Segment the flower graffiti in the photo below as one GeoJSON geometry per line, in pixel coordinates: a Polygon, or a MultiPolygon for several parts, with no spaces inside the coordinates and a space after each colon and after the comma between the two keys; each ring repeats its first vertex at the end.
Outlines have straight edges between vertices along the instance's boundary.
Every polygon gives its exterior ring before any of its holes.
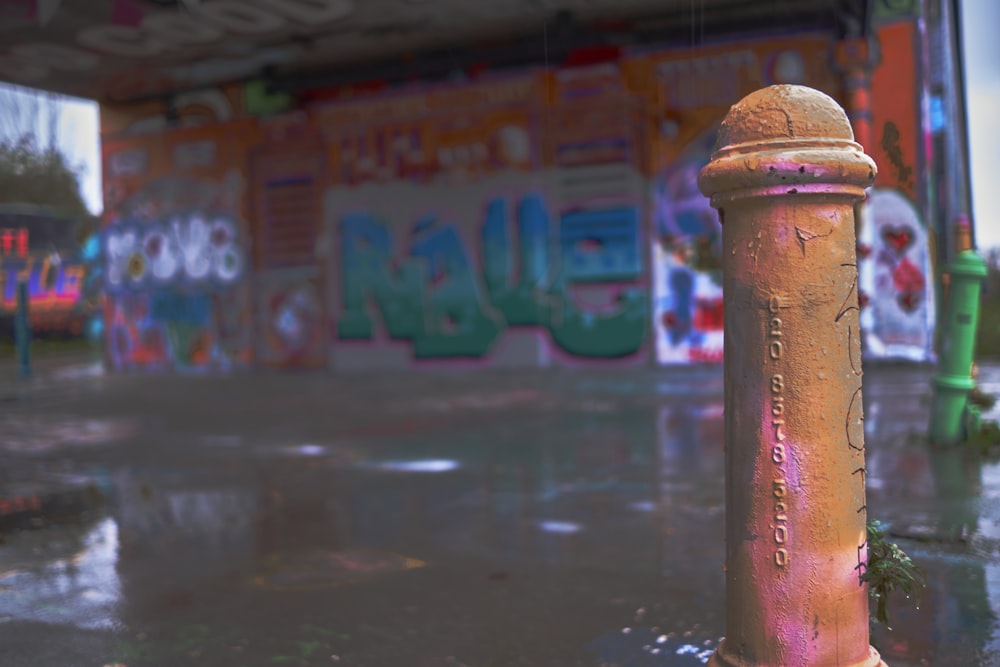
{"type": "Polygon", "coordinates": [[[109,288],[137,287],[151,281],[152,285],[163,286],[184,281],[196,284],[212,280],[222,284],[232,284],[242,277],[245,266],[245,254],[239,243],[236,221],[224,216],[211,217],[199,215],[177,216],[166,222],[140,225],[118,224],[108,229],[105,235],[106,274],[109,288]]]}

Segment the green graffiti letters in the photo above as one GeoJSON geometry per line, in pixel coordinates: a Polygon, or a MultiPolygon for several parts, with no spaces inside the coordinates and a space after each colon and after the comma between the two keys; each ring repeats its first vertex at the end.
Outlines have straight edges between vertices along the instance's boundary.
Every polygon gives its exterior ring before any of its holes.
{"type": "Polygon", "coordinates": [[[455,225],[430,217],[413,224],[406,256],[398,260],[387,225],[366,214],[349,214],[339,221],[339,271],[342,306],[336,329],[341,340],[374,340],[376,311],[380,316],[389,339],[411,341],[416,359],[487,356],[507,327],[546,327],[555,345],[573,356],[601,358],[622,357],[637,353],[648,337],[648,300],[643,288],[639,228],[636,211],[627,208],[566,214],[560,219],[558,239],[551,234],[550,215],[540,195],[527,195],[518,203],[515,224],[510,224],[509,202],[501,197],[488,203],[480,232],[482,259],[481,271],[477,273],[455,225]],[[594,310],[581,307],[572,296],[574,286],[612,290],[616,295],[613,308],[594,310]]]}

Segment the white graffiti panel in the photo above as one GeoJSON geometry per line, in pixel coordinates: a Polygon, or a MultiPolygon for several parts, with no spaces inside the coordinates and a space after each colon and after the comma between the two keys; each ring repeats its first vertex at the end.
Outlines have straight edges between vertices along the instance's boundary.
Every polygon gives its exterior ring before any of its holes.
{"type": "Polygon", "coordinates": [[[215,217],[191,215],[174,217],[164,223],[150,223],[139,225],[121,224],[110,227],[105,234],[106,266],[108,285],[112,289],[145,285],[164,286],[180,282],[199,283],[214,281],[223,284],[236,283],[245,271],[245,252],[240,243],[237,222],[227,217],[215,217]]]}
{"type": "Polygon", "coordinates": [[[865,337],[866,355],[872,358],[929,361],[933,359],[933,334],[935,323],[934,282],[926,229],[915,206],[897,190],[875,188],[869,198],[869,208],[863,221],[859,243],[859,277],[861,297],[861,324],[865,337]]]}

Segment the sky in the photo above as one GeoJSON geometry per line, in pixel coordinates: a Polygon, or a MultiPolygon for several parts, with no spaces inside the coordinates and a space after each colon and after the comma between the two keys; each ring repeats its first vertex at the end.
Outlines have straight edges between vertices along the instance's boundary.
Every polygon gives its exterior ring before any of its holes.
{"type": "MultiPolygon", "coordinates": [[[[997,180],[1000,169],[1000,125],[994,120],[1000,118],[1000,39],[995,38],[1000,22],[1000,2],[996,0],[961,0],[968,104],[973,210],[978,245],[983,249],[1000,247],[1000,185],[997,180]]],[[[72,163],[82,165],[81,182],[84,198],[90,210],[96,214],[102,210],[102,198],[98,111],[95,103],[75,98],[61,97],[59,103],[62,111],[58,131],[58,143],[72,163]]],[[[4,138],[4,129],[0,127],[0,138],[4,138]]]]}
{"type": "MultiPolygon", "coordinates": [[[[67,158],[70,165],[79,167],[81,190],[85,202],[92,213],[98,214],[103,210],[102,196],[98,105],[92,101],[66,96],[50,96],[59,116],[55,142],[67,158]]],[[[0,105],[17,105],[30,108],[32,100],[38,100],[38,93],[28,89],[1,84],[0,105]]],[[[15,128],[16,123],[8,120],[0,124],[0,141],[17,138],[11,135],[32,131],[44,139],[47,133],[44,101],[37,117],[37,128],[15,128]]],[[[0,108],[0,114],[8,110],[0,108]]],[[[51,99],[47,94],[45,100],[51,99]]]]}
{"type": "Polygon", "coordinates": [[[1000,26],[1000,3],[996,0],[961,0],[965,72],[969,125],[970,161],[972,180],[973,214],[978,246],[983,249],[1000,247],[1000,133],[1000,125],[996,122],[1000,117],[1000,41],[996,34],[1000,26]]]}

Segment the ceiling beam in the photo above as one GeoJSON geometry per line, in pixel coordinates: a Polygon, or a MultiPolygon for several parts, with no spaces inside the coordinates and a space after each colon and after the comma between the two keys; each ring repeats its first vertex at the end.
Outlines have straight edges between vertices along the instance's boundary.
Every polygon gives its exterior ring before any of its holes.
{"type": "Polygon", "coordinates": [[[707,5],[694,14],[687,7],[669,12],[626,20],[627,29],[602,29],[599,22],[584,25],[568,12],[557,13],[545,27],[541,26],[533,34],[514,37],[499,45],[486,48],[467,45],[426,51],[411,57],[395,57],[373,62],[360,62],[307,70],[268,68],[260,73],[272,92],[301,93],[308,90],[361,84],[372,81],[383,81],[389,84],[418,80],[425,81],[443,80],[479,67],[496,70],[542,64],[560,65],[576,50],[606,46],[696,45],[691,40],[716,41],[720,39],[790,30],[829,30],[839,37],[842,32],[868,28],[871,12],[861,7],[870,5],[869,0],[775,0],[765,3],[749,0],[731,0],[707,5]]]}

